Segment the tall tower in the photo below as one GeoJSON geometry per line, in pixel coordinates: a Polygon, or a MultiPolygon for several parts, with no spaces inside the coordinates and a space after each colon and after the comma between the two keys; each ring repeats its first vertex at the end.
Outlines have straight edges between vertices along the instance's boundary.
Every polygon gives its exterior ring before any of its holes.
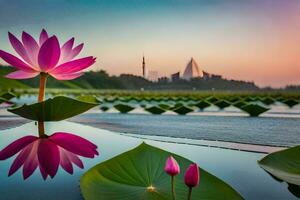
{"type": "Polygon", "coordinates": [[[146,72],[145,59],[145,58],[143,54],[142,68],[143,77],[146,78],[146,72]]]}

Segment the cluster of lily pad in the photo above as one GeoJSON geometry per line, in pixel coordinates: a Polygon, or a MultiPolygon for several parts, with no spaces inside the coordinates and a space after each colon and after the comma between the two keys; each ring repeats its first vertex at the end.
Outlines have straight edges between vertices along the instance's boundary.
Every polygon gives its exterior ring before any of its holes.
{"type": "Polygon", "coordinates": [[[184,115],[197,110],[203,111],[205,109],[211,106],[215,106],[222,110],[228,107],[232,106],[237,108],[247,113],[251,116],[258,116],[265,112],[269,110],[271,105],[279,102],[284,104],[291,108],[298,104],[299,104],[299,100],[295,98],[286,98],[280,97],[276,98],[266,97],[249,97],[251,96],[241,97],[237,96],[228,98],[211,96],[203,98],[189,97],[178,97],[174,96],[168,97],[135,97],[108,97],[97,100],[101,104],[100,108],[104,113],[113,107],[121,113],[127,113],[139,107],[152,114],[162,114],[167,111],[172,111],[180,115],[184,115]]]}

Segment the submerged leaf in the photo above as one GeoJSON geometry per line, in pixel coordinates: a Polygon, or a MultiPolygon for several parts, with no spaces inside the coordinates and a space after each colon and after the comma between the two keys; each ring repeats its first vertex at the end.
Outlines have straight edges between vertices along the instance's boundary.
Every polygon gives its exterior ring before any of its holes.
{"type": "Polygon", "coordinates": [[[45,101],[38,103],[27,105],[26,104],[22,106],[10,109],[8,109],[8,111],[18,115],[27,119],[38,121],[58,121],[66,119],[75,116],[84,112],[98,105],[99,104],[85,102],[62,96],[58,96],[53,98],[48,99],[45,101]]]}
{"type": "MultiPolygon", "coordinates": [[[[166,159],[171,155],[175,158],[182,169],[187,169],[192,162],[182,157],[144,143],[134,149],[124,153],[97,165],[84,174],[81,178],[80,185],[84,199],[89,200],[96,200],[100,199],[107,200],[130,200],[134,199],[153,200],[166,200],[171,199],[170,182],[170,176],[164,172],[164,167],[166,159]]],[[[200,168],[201,180],[199,186],[193,189],[192,195],[192,199],[217,199],[228,200],[243,199],[234,189],[221,180],[200,168]]],[[[184,173],[180,173],[175,178],[175,183],[176,199],[186,199],[188,191],[188,187],[185,186],[183,179],[184,173]]]]}

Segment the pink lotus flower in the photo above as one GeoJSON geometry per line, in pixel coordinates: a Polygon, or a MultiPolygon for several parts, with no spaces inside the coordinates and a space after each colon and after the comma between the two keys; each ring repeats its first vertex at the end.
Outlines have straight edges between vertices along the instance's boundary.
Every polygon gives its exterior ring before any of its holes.
{"type": "Polygon", "coordinates": [[[22,33],[22,42],[17,39],[12,33],[8,33],[9,39],[12,46],[19,55],[21,59],[11,54],[4,51],[0,50],[0,58],[1,58],[17,70],[5,76],[8,78],[15,79],[26,79],[35,77],[41,73],[46,73],[59,80],[71,80],[77,78],[83,74],[82,70],[86,69],[95,63],[95,58],[91,56],[73,60],[80,52],[83,47],[83,43],[73,48],[74,42],[74,38],[72,38],[60,47],[59,41],[55,35],[48,37],[47,32],[43,29],[40,34],[39,41],[38,43],[32,36],[25,32],[22,33]]]}
{"type": "Polygon", "coordinates": [[[59,165],[67,172],[71,174],[73,173],[73,164],[77,165],[80,169],[84,167],[82,162],[78,156],[90,158],[94,158],[94,156],[98,154],[96,145],[83,138],[69,133],[58,132],[48,137],[42,138],[31,136],[26,136],[15,141],[9,145],[0,152],[0,160],[4,160],[9,158],[20,152],[15,159],[13,163],[10,168],[8,176],[10,176],[23,166],[23,178],[26,179],[33,174],[38,166],[42,175],[45,181],[48,175],[52,178],[56,175],[59,165]]]}
{"type": "Polygon", "coordinates": [[[199,183],[200,176],[199,172],[199,168],[197,164],[191,164],[187,170],[186,170],[184,178],[185,183],[188,187],[193,188],[191,187],[196,187],[199,183]]]}
{"type": "Polygon", "coordinates": [[[165,166],[164,171],[170,175],[170,176],[174,176],[180,173],[180,168],[176,160],[171,156],[170,155],[167,159],[165,166]]]}

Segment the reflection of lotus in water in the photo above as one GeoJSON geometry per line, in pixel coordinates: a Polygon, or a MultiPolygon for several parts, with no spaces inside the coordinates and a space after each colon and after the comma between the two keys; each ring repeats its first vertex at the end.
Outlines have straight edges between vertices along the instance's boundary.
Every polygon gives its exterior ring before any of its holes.
{"type": "Polygon", "coordinates": [[[81,137],[69,133],[57,132],[52,135],[40,138],[35,136],[26,136],[19,139],[10,144],[0,152],[0,160],[4,160],[9,158],[20,152],[14,161],[9,171],[9,176],[13,174],[20,168],[23,166],[23,175],[24,179],[26,179],[33,174],[38,166],[44,179],[48,178],[48,174],[52,179],[56,175],[59,165],[68,173],[73,174],[73,164],[77,165],[80,169],[84,167],[82,162],[78,156],[90,158],[94,158],[95,155],[98,155],[97,146],[89,141],[81,137]]]}

